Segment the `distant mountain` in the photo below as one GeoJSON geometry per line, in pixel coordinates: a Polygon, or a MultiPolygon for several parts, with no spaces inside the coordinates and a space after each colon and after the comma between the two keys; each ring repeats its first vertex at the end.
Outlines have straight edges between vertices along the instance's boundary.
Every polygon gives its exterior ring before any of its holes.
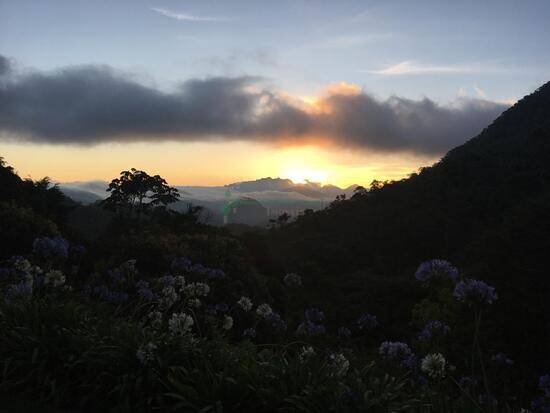
{"type": "Polygon", "coordinates": [[[295,183],[289,179],[273,178],[269,177],[252,181],[248,181],[225,185],[232,190],[245,193],[254,192],[274,191],[285,192],[292,192],[299,193],[313,199],[328,199],[332,200],[338,195],[345,194],[348,196],[352,195],[356,185],[349,186],[348,188],[343,189],[333,185],[323,185],[319,183],[307,181],[304,183],[295,183]]]}

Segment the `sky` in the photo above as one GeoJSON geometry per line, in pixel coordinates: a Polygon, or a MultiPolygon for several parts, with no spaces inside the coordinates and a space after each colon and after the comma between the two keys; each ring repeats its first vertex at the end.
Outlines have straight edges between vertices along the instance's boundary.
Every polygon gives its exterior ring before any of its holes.
{"type": "Polygon", "coordinates": [[[110,179],[132,167],[163,175],[173,185],[217,185],[269,176],[303,180],[307,179],[346,186],[354,183],[368,185],[372,180],[398,179],[441,158],[446,151],[476,135],[509,106],[550,79],[550,2],[545,0],[499,1],[276,1],[188,1],[184,0],[54,1],[0,0],[0,155],[23,176],[37,179],[47,175],[59,182],[110,179]]]}

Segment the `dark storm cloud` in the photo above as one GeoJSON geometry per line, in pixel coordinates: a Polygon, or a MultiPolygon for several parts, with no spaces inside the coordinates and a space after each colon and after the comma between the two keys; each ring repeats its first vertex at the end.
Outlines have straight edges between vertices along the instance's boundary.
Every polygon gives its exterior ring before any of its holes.
{"type": "Polygon", "coordinates": [[[155,141],[164,140],[185,141],[242,139],[267,142],[292,141],[297,143],[321,139],[343,147],[366,148],[381,150],[402,150],[420,153],[441,153],[473,136],[502,112],[507,106],[493,102],[477,100],[463,100],[452,107],[439,106],[429,99],[417,101],[394,97],[382,102],[363,92],[351,93],[334,90],[320,99],[315,111],[294,104],[272,91],[261,87],[261,79],[250,77],[227,78],[223,77],[187,81],[181,84],[178,90],[168,93],[141,84],[106,67],[100,66],[73,67],[50,73],[35,72],[21,76],[10,74],[7,59],[0,57],[0,73],[8,74],[0,84],[0,131],[23,140],[35,142],[90,145],[113,141],[155,141]]]}

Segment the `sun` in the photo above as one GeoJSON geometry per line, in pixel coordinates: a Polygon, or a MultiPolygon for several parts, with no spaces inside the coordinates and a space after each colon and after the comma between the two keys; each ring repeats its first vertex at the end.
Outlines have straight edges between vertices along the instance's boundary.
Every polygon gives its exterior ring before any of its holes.
{"type": "Polygon", "coordinates": [[[328,173],[324,171],[320,170],[306,169],[292,169],[283,171],[282,176],[289,179],[296,183],[304,183],[308,181],[313,182],[321,183],[325,183],[328,177],[328,173]]]}

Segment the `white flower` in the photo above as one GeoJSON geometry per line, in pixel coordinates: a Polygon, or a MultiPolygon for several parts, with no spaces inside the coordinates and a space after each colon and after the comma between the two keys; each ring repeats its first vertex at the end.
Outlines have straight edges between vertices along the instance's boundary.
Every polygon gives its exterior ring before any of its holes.
{"type": "Polygon", "coordinates": [[[269,304],[265,303],[259,305],[256,310],[256,314],[262,318],[264,318],[264,319],[270,316],[273,312],[273,311],[269,304]]]}
{"type": "Polygon", "coordinates": [[[157,347],[154,343],[150,342],[149,343],[141,345],[137,351],[136,354],[137,359],[142,363],[140,364],[146,365],[150,363],[150,362],[154,360],[155,354],[157,347]]]}
{"type": "Polygon", "coordinates": [[[185,285],[185,277],[180,275],[175,277],[175,286],[177,286],[181,292],[184,289],[185,285]]]}
{"type": "Polygon", "coordinates": [[[340,377],[345,376],[350,366],[350,363],[344,355],[340,353],[337,353],[330,356],[333,372],[335,376],[340,377]]]}
{"type": "Polygon", "coordinates": [[[242,296],[237,303],[242,310],[246,312],[250,311],[252,309],[253,305],[252,301],[250,298],[243,296],[242,296]]]}
{"type": "Polygon", "coordinates": [[[202,304],[202,302],[197,298],[192,298],[188,300],[187,305],[192,308],[199,308],[202,304]]]}
{"type": "Polygon", "coordinates": [[[149,313],[147,317],[147,318],[151,325],[154,329],[159,329],[162,325],[162,320],[163,314],[159,311],[154,311],[150,313],[149,313]]]}
{"type": "Polygon", "coordinates": [[[224,318],[222,326],[222,328],[226,330],[230,330],[232,328],[233,324],[233,318],[230,316],[226,315],[224,318]]]}
{"type": "Polygon", "coordinates": [[[17,258],[13,265],[15,269],[22,272],[26,272],[30,270],[31,269],[31,265],[29,261],[23,258],[17,258]]]}
{"type": "Polygon", "coordinates": [[[167,308],[171,307],[174,304],[179,300],[179,296],[174,287],[169,285],[163,288],[162,293],[161,291],[162,296],[160,300],[161,305],[167,308]]]}
{"type": "Polygon", "coordinates": [[[305,346],[300,349],[300,351],[298,355],[299,362],[302,364],[306,363],[308,360],[316,354],[315,350],[310,346],[305,346]]]}
{"type": "Polygon", "coordinates": [[[184,313],[174,313],[168,322],[169,326],[169,330],[172,335],[183,335],[187,333],[194,323],[192,316],[184,313]]]}
{"type": "Polygon", "coordinates": [[[439,353],[433,353],[435,354],[430,354],[424,357],[421,362],[421,370],[425,373],[430,377],[435,379],[445,377],[446,361],[443,355],[439,353]]]}
{"type": "Polygon", "coordinates": [[[200,282],[195,282],[197,283],[191,283],[185,286],[184,289],[185,294],[189,297],[194,297],[207,296],[210,291],[210,288],[208,284],[200,282]]]}
{"type": "Polygon", "coordinates": [[[65,276],[61,271],[57,270],[52,270],[45,274],[44,284],[52,284],[54,288],[60,287],[64,285],[66,280],[65,276]]]}

